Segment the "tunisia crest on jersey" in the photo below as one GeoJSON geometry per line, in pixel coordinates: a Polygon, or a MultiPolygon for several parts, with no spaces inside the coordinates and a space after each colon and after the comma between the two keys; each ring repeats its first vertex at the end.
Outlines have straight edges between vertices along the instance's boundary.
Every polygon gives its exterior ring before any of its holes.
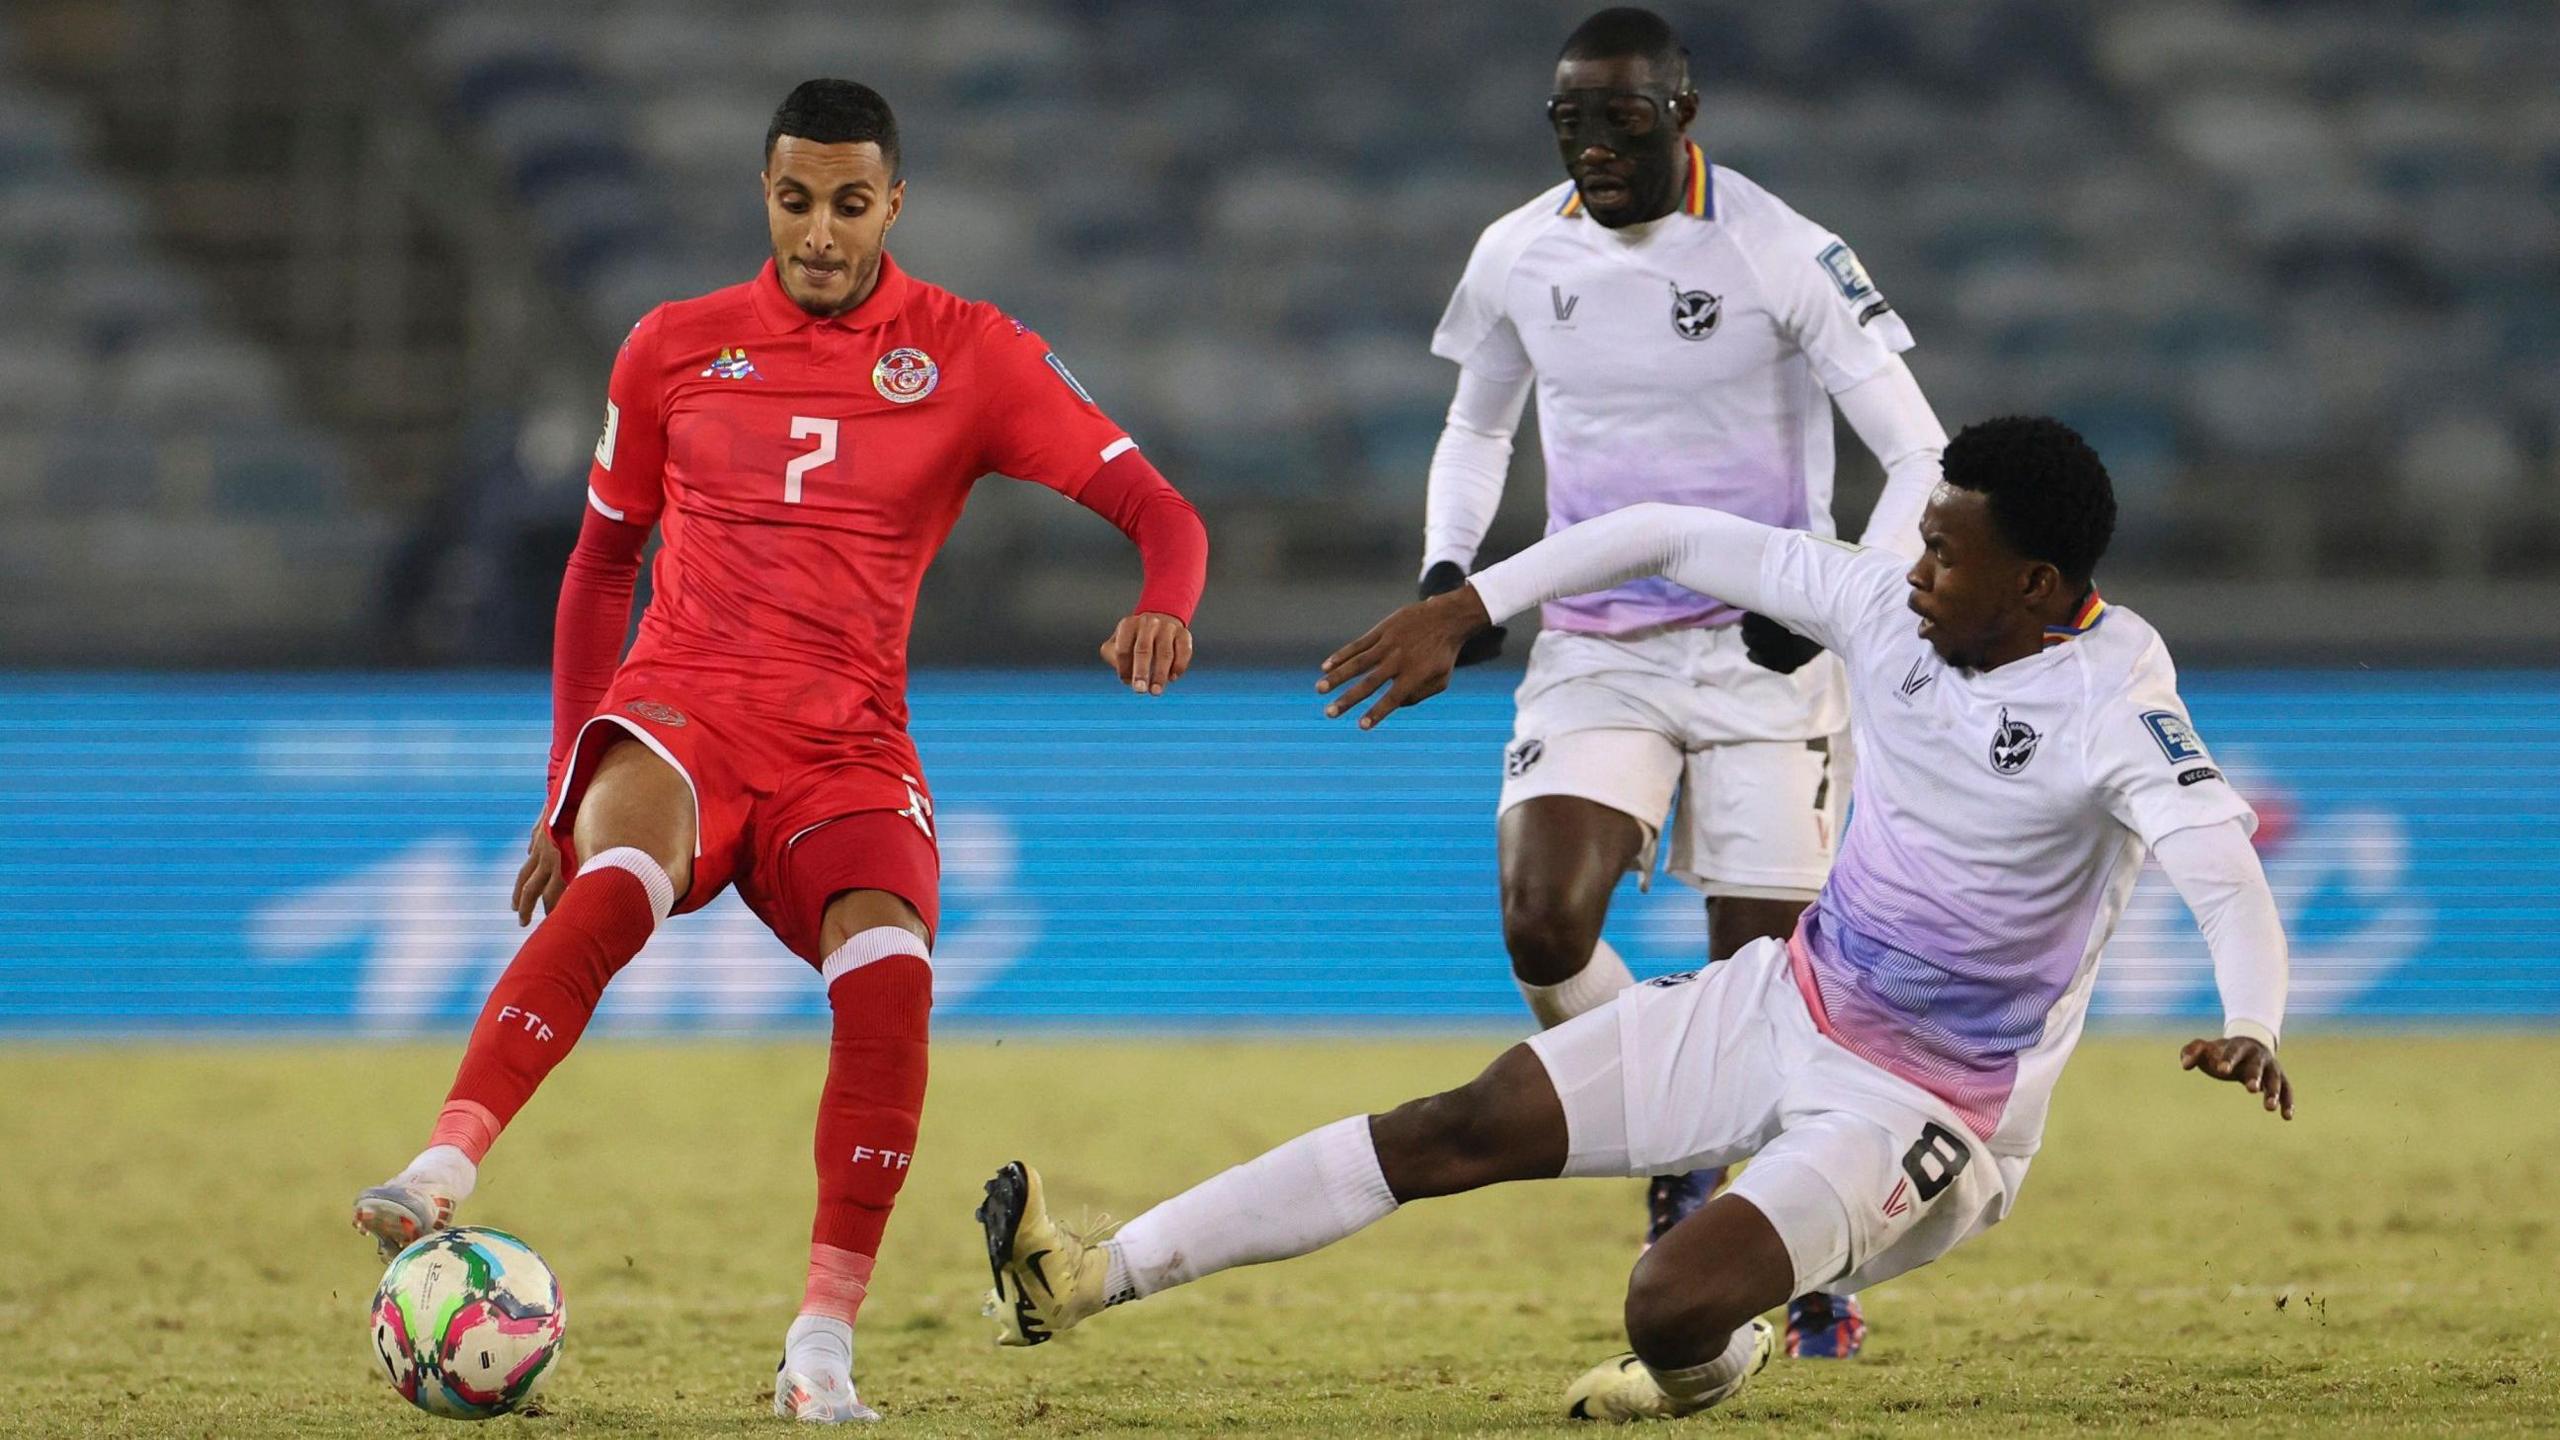
{"type": "Polygon", "coordinates": [[[885,399],[897,404],[910,404],[926,398],[938,386],[939,368],[926,352],[914,347],[899,347],[884,354],[875,365],[872,378],[876,391],[885,399]]]}

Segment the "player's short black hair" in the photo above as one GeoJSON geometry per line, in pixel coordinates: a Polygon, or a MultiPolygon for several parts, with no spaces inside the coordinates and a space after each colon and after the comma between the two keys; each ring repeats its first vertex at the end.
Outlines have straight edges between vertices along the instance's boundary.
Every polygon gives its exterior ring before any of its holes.
{"type": "Polygon", "coordinates": [[[2073,428],[2053,418],[2011,416],[1974,423],[1956,434],[1942,454],[1942,476],[1946,484],[1985,495],[1992,519],[2009,546],[2027,559],[2048,562],[2073,586],[2087,586],[2111,539],[2118,513],[2110,479],[2098,455],[2073,428]]]}
{"type": "Polygon", "coordinates": [[[1674,79],[1675,87],[1685,88],[1690,58],[1670,24],[1654,11],[1640,7],[1621,6],[1603,9],[1588,17],[1565,41],[1558,60],[1592,60],[1634,57],[1646,60],[1656,72],[1674,79]]]}
{"type": "Polygon", "coordinates": [[[823,144],[876,142],[893,178],[900,172],[900,153],[897,124],[889,103],[876,91],[861,83],[838,79],[808,79],[794,88],[776,110],[768,127],[764,153],[769,161],[777,139],[786,135],[823,144]]]}

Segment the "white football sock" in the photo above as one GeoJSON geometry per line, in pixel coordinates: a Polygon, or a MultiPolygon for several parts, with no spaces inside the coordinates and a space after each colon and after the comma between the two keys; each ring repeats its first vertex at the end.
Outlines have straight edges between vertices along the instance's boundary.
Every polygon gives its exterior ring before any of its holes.
{"type": "Polygon", "coordinates": [[[852,1362],[853,1330],[849,1323],[827,1316],[804,1314],[795,1318],[786,1333],[785,1368],[802,1373],[839,1373],[849,1376],[852,1362]]]}
{"type": "Polygon", "coordinates": [[[457,1205],[468,1198],[476,1183],[476,1165],[456,1146],[445,1144],[433,1146],[422,1152],[395,1178],[395,1182],[416,1184],[448,1198],[457,1205]]]}
{"type": "Polygon", "coordinates": [[[1684,1414],[1702,1407],[1706,1397],[1729,1385],[1746,1371],[1756,1348],[1756,1337],[1752,1327],[1746,1324],[1737,1328],[1723,1352],[1713,1359],[1697,1366],[1671,1370],[1646,1367],[1663,1391],[1684,1414]]]}
{"type": "Polygon", "coordinates": [[[1582,970],[1559,984],[1540,986],[1515,978],[1518,987],[1541,1028],[1550,1028],[1602,1006],[1636,982],[1625,961],[1606,939],[1600,940],[1582,970]]]}
{"type": "Polygon", "coordinates": [[[1398,1207],[1381,1171],[1367,1116],[1353,1116],[1307,1133],[1160,1204],[1128,1223],[1105,1247],[1110,1262],[1107,1289],[1113,1303],[1139,1298],[1232,1267],[1291,1258],[1330,1245],[1387,1216],[1398,1207]]]}

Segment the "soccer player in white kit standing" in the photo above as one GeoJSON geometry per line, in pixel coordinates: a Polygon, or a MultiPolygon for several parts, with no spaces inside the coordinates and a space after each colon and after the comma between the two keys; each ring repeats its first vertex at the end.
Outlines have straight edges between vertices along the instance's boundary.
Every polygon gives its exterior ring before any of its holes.
{"type": "MultiPolygon", "coordinates": [[[[1548,532],[1643,501],[1704,505],[1772,525],[1832,535],[1833,404],[1886,467],[1888,481],[1865,535],[1908,556],[1946,437],[1901,355],[1914,340],[1843,242],[1736,172],[1712,165],[1687,133],[1700,105],[1674,32],[1652,12],[1624,7],[1595,13],[1563,45],[1548,111],[1569,179],[1486,229],[1431,343],[1462,372],[1430,473],[1422,596],[1462,585],[1502,494],[1513,434],[1534,383],[1547,473],[1548,532]]],[[[1790,931],[1828,872],[1844,786],[1833,744],[1846,719],[1837,663],[1774,623],[1669,580],[1650,577],[1549,604],[1521,686],[1498,810],[1503,935],[1515,977],[1538,1024],[1552,1027],[1603,1004],[1633,978],[1601,931],[1618,878],[1632,868],[1648,881],[1677,795],[1667,868],[1706,894],[1711,959],[1790,931]]],[[[1865,1326],[1853,1296],[1810,1296],[1789,1310],[1788,1353],[1845,1358],[1860,1348],[1865,1326]]],[[[1649,1194],[1649,1241],[1705,1201],[1720,1175],[1657,1176],[1649,1194]]],[[[1462,664],[1497,653],[1499,630],[1471,637],[1462,664]]]]}
{"type": "Polygon", "coordinates": [[[1586,1371],[1564,1400],[1573,1418],[1630,1420],[1690,1414],[1736,1394],[1775,1348],[1763,1312],[1818,1286],[1878,1283],[1927,1263],[2008,1216],[2039,1145],[2051,1091],[2082,1027],[2101,952],[2149,850],[2202,924],[2225,1011],[2219,1036],[2183,1046],[2180,1066],[2241,1085],[2290,1120],[2293,1088],[2276,1057],[2289,965],[2277,908],[2248,838],[2253,812],[2223,779],[2188,720],[2162,639],[2140,616],[2100,600],[2092,578],[2116,515],[2106,472],[2079,436],[2052,419],[2003,419],[1969,427],[1948,445],[1917,560],[1689,506],[1642,504],[1574,526],[1477,575],[1468,587],[1401,610],[1326,661],[1332,715],[1377,697],[1361,726],[1441,691],[1468,636],[1531,605],[1653,574],[1751,606],[1844,658],[1859,756],[1848,832],[1819,897],[1788,941],[1759,940],[1702,973],[1658,978],[1508,1050],[1466,1087],[1320,1128],[1155,1206],[1098,1245],[1065,1233],[1048,1216],[1036,1174],[1017,1161],[996,1175],[983,1208],[1004,1343],[1034,1344],[1103,1310],[1237,1265],[1284,1259],[1342,1239],[1410,1201],[1523,1178],[1646,1175],[1671,1167],[1752,1162],[1737,1181],[1644,1252],[1631,1278],[1624,1316],[1633,1351],[1586,1371]]]}

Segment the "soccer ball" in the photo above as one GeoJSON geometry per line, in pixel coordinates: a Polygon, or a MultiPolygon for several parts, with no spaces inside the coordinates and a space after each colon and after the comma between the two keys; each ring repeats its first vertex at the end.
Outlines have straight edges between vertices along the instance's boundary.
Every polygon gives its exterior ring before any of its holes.
{"type": "Polygon", "coordinates": [[[468,1227],[435,1232],[406,1247],[390,1262],[374,1298],[370,1327],[377,1359],[392,1386],[419,1408],[445,1418],[476,1420],[503,1415],[524,1405],[551,1367],[564,1342],[567,1311],[557,1278],[542,1258],[516,1236],[495,1229],[468,1227]]]}

